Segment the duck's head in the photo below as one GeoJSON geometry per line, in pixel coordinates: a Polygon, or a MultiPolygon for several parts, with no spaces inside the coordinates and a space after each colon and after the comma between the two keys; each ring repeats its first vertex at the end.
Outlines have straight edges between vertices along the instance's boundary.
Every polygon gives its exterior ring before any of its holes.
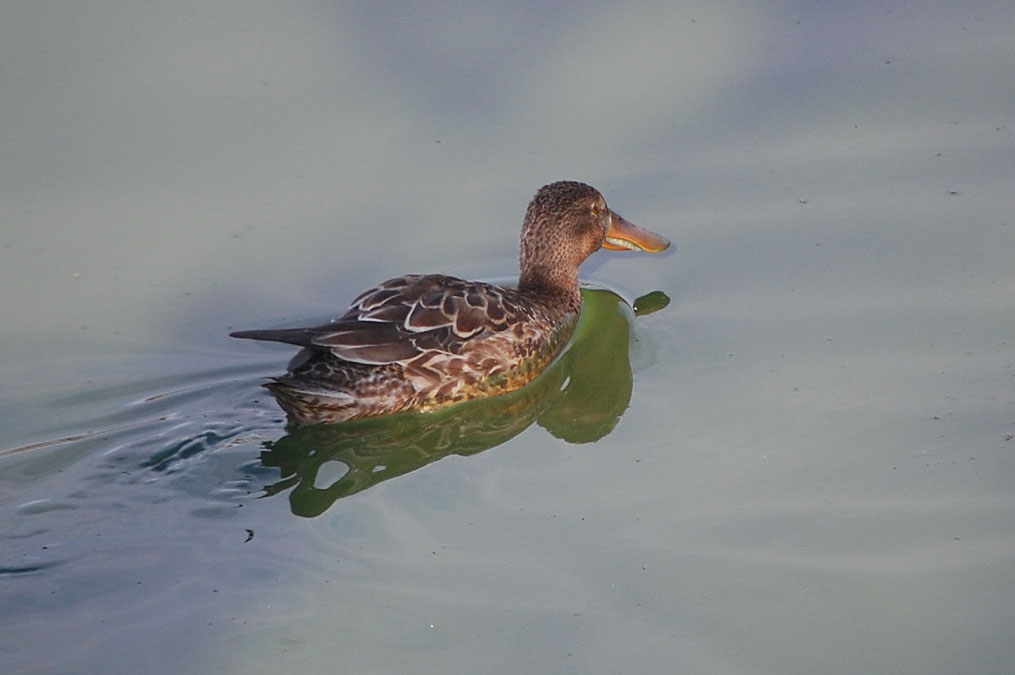
{"type": "Polygon", "coordinates": [[[578,182],[560,181],[542,187],[529,204],[523,225],[520,246],[520,288],[548,288],[577,294],[578,266],[599,248],[661,252],[670,246],[666,238],[634,225],[611,210],[600,192],[591,186],[578,182]]]}

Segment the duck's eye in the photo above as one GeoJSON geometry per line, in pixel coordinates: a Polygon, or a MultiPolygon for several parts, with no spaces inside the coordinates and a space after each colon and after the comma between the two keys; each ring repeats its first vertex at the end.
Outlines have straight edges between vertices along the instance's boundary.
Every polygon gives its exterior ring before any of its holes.
{"type": "Polygon", "coordinates": [[[591,207],[591,212],[592,210],[593,215],[598,215],[600,214],[602,210],[601,206],[597,203],[593,203],[591,207]]]}

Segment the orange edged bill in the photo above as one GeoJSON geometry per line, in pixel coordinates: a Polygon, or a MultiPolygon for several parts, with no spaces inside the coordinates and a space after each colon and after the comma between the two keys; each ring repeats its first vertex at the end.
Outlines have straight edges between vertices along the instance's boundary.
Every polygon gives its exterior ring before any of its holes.
{"type": "Polygon", "coordinates": [[[611,211],[611,227],[607,233],[603,248],[613,250],[629,250],[651,252],[662,252],[670,246],[669,240],[660,235],[639,227],[628,221],[615,212],[611,211]]]}

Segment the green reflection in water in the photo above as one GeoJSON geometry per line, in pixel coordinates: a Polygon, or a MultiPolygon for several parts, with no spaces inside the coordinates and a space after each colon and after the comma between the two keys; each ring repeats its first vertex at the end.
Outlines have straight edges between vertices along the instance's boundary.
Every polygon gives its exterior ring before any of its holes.
{"type": "MultiPolygon", "coordinates": [[[[572,344],[544,373],[520,390],[491,398],[472,400],[430,413],[410,412],[331,425],[314,425],[295,428],[277,441],[266,443],[260,459],[265,467],[278,467],[283,479],[265,488],[269,496],[288,490],[293,514],[310,518],[322,514],[338,499],[350,496],[384,481],[413,471],[449,455],[469,456],[504,443],[536,422],[556,437],[572,443],[593,442],[612,432],[629,403],[633,386],[629,355],[631,310],[619,295],[604,289],[583,289],[584,310],[572,344]],[[321,486],[336,461],[348,469],[327,486],[321,486]]],[[[640,297],[634,304],[636,313],[640,315],[663,309],[670,299],[658,291],[640,297]]]]}

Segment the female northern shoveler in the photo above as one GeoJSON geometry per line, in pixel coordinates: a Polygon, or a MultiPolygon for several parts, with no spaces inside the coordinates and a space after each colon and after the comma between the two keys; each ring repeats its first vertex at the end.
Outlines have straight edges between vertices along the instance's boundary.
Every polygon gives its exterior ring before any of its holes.
{"type": "Polygon", "coordinates": [[[603,196],[593,187],[577,182],[557,182],[541,188],[527,207],[520,240],[520,278],[516,289],[440,275],[408,275],[391,279],[357,297],[345,313],[325,325],[305,328],[233,332],[234,337],[283,342],[303,347],[289,363],[288,372],[266,384],[293,423],[336,422],[406,410],[425,410],[468,399],[504,393],[520,388],[541,372],[571,337],[581,310],[578,265],[600,248],[661,252],[670,245],[667,239],[633,225],[609,209],[603,196]]]}

